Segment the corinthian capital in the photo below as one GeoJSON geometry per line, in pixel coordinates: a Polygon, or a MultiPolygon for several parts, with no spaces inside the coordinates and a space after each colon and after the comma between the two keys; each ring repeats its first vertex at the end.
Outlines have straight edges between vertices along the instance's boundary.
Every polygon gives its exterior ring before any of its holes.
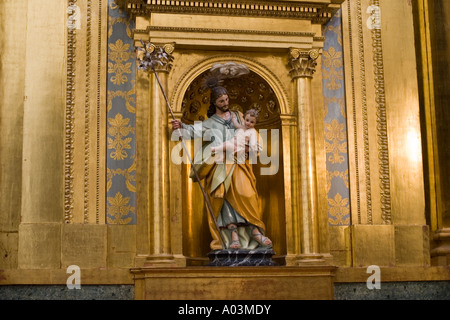
{"type": "Polygon", "coordinates": [[[163,72],[170,72],[172,65],[173,58],[172,54],[174,50],[174,44],[170,43],[161,45],[149,42],[145,42],[141,41],[142,47],[137,47],[136,52],[138,65],[138,69],[146,71],[163,72]]]}
{"type": "Polygon", "coordinates": [[[290,52],[289,66],[292,68],[289,72],[293,80],[300,77],[307,77],[312,78],[312,77],[316,70],[317,63],[316,61],[319,55],[319,51],[315,49],[308,51],[301,51],[298,49],[291,49],[290,52]]]}

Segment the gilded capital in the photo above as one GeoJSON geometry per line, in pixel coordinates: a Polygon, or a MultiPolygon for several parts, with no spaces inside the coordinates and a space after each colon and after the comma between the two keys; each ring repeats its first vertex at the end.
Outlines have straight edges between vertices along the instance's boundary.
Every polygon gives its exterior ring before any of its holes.
{"type": "Polygon", "coordinates": [[[312,78],[312,77],[316,70],[317,63],[316,61],[319,56],[319,51],[315,49],[308,51],[302,51],[298,49],[291,49],[289,55],[290,55],[289,60],[289,65],[291,69],[289,72],[293,80],[300,77],[308,77],[312,78]]]}
{"type": "Polygon", "coordinates": [[[141,41],[142,46],[136,47],[136,58],[137,56],[138,69],[146,71],[163,72],[170,72],[174,58],[172,54],[175,48],[175,43],[161,44],[156,44],[151,42],[147,42],[141,41]]]}

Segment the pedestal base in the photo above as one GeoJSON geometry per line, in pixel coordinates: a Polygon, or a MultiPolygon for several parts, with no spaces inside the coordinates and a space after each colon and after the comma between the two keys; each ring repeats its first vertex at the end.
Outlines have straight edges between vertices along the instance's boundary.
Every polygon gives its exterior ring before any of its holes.
{"type": "Polygon", "coordinates": [[[329,266],[310,266],[288,267],[283,266],[265,267],[247,267],[197,267],[175,268],[137,268],[131,270],[134,275],[135,285],[135,298],[141,300],[330,300],[334,298],[334,274],[337,267],[329,266]]]}
{"type": "Polygon", "coordinates": [[[231,267],[240,266],[274,266],[278,265],[271,259],[275,253],[272,249],[244,250],[239,250],[225,249],[223,250],[215,250],[209,253],[208,256],[210,260],[208,266],[233,266],[231,267]]]}

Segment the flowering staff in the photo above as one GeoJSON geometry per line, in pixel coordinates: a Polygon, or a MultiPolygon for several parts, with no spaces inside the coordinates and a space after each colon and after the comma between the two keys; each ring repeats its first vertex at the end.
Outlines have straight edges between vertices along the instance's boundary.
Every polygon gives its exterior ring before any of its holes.
{"type": "MultiPolygon", "coordinates": [[[[156,46],[149,42],[146,45],[141,39],[142,48],[136,47],[136,54],[139,64],[137,68],[140,70],[147,71],[152,70],[155,76],[163,95],[173,120],[176,120],[168,99],[160,80],[158,74],[155,70],[155,67],[160,66],[162,67],[173,61],[173,57],[162,48],[156,46]]],[[[187,156],[190,163],[196,179],[199,184],[207,206],[207,208],[214,222],[220,237],[222,248],[225,248],[225,242],[223,236],[220,231],[218,224],[213,212],[211,204],[202,184],[201,184],[199,176],[185,143],[180,129],[176,129],[179,130],[179,135],[181,139],[181,143],[185,153],[187,156]]]]}

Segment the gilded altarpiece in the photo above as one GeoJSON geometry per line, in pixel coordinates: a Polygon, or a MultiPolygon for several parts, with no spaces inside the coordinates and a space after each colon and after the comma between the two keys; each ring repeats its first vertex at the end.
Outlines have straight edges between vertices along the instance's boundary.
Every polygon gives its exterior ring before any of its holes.
{"type": "MultiPolygon", "coordinates": [[[[173,2],[169,1],[141,3],[124,1],[123,8],[136,19],[136,28],[133,32],[134,46],[142,46],[141,41],[149,41],[174,58],[170,63],[156,70],[177,118],[186,123],[205,119],[209,99],[208,94],[201,86],[203,78],[214,64],[231,61],[244,64],[251,70],[244,78],[224,82],[230,94],[230,108],[243,111],[253,107],[262,114],[257,129],[276,129],[279,135],[271,138],[269,151],[280,161],[273,175],[258,175],[261,164],[254,165],[263,206],[263,217],[273,240],[278,262],[291,270],[293,277],[285,285],[305,285],[309,280],[301,275],[304,271],[313,273],[322,284],[320,291],[325,296],[330,294],[330,277],[334,269],[330,252],[328,226],[335,220],[343,219],[340,210],[332,220],[328,216],[328,207],[342,206],[342,195],[348,198],[348,190],[333,196],[340,203],[327,202],[327,149],[331,160],[336,155],[339,163],[345,162],[345,151],[333,141],[343,136],[335,137],[332,126],[340,121],[340,130],[345,130],[344,118],[329,123],[327,129],[330,133],[325,141],[324,106],[328,107],[338,95],[328,94],[330,100],[325,103],[323,97],[322,52],[324,44],[323,27],[338,10],[339,5],[318,3],[249,4],[238,2],[173,2]],[[269,23],[272,29],[264,28],[269,23]]],[[[174,164],[170,157],[176,142],[170,140],[170,118],[164,98],[153,73],[138,71],[136,75],[137,171],[137,252],[135,276],[139,298],[160,298],[178,294],[169,288],[177,282],[177,278],[191,278],[195,268],[205,268],[210,239],[206,221],[206,212],[200,190],[188,177],[189,165],[174,164]],[[186,267],[190,269],[179,269],[171,280],[166,279],[164,267],[186,267]]],[[[252,269],[236,270],[234,281],[219,269],[198,269],[199,274],[187,282],[181,291],[187,294],[212,277],[231,284],[253,282],[247,289],[237,295],[244,296],[260,272],[252,269]]],[[[334,57],[323,62],[328,67],[329,91],[336,90],[336,75],[343,87],[342,64],[331,61],[334,57]]],[[[260,282],[289,270],[276,268],[262,272],[260,282]]],[[[230,291],[225,289],[215,292],[205,289],[202,294],[212,297],[226,297],[230,291]]],[[[339,110],[343,107],[341,91],[339,110]]],[[[326,53],[335,55],[332,48],[326,53]]],[[[292,297],[301,295],[298,290],[292,297]]]]}
{"type": "MultiPolygon", "coordinates": [[[[130,15],[113,1],[109,1],[109,21],[108,44],[109,51],[108,68],[109,77],[108,104],[108,145],[109,150],[107,175],[108,207],[107,211],[108,223],[119,224],[136,224],[135,175],[135,162],[127,159],[134,159],[135,147],[135,66],[132,58],[134,48],[131,38],[131,33],[134,28],[134,22],[130,15]],[[120,168],[120,163],[127,163],[126,168],[120,168]],[[112,219],[117,214],[118,220],[112,219]],[[114,105],[116,111],[111,111],[114,105]]],[[[334,18],[324,26],[323,32],[325,37],[323,59],[321,66],[324,73],[323,81],[325,145],[327,155],[326,180],[329,226],[349,226],[350,220],[346,126],[345,121],[345,109],[342,44],[341,14],[339,10],[334,18]]],[[[230,83],[231,87],[247,87],[244,93],[232,91],[232,108],[242,110],[255,106],[260,112],[264,108],[263,121],[258,127],[267,129],[274,128],[281,129],[280,105],[269,84],[253,71],[251,77],[236,84],[230,83]],[[265,91],[271,92],[272,98],[267,98],[265,91]]],[[[184,232],[184,243],[187,257],[201,258],[207,254],[209,237],[203,215],[197,215],[195,222],[192,218],[184,218],[190,232],[184,232]]],[[[202,75],[198,75],[189,87],[182,102],[183,121],[189,122],[204,120],[209,99],[206,92],[196,98],[195,93],[201,89],[202,75]]],[[[275,230],[274,235],[281,239],[275,243],[285,243],[283,227],[285,221],[269,212],[284,212],[284,203],[278,200],[284,198],[284,194],[271,196],[272,191],[259,190],[263,195],[262,200],[271,199],[276,202],[271,206],[269,201],[263,205],[267,208],[265,216],[270,219],[269,227],[275,230]]],[[[185,187],[198,195],[186,194],[183,202],[188,203],[188,212],[203,211],[204,206],[198,189],[187,178],[184,183],[185,187]],[[195,202],[195,208],[190,204],[195,202]]],[[[265,186],[283,185],[283,165],[279,173],[271,180],[264,176],[258,176],[259,185],[263,190],[265,186]]],[[[232,55],[224,55],[221,60],[220,56],[214,61],[218,62],[234,59],[232,55]]],[[[277,148],[283,147],[281,136],[277,148]]],[[[287,252],[281,246],[279,252],[287,252]]],[[[283,163],[281,152],[279,163],[283,163]]],[[[184,168],[185,173],[190,168],[184,168]]]]}
{"type": "MultiPolygon", "coordinates": [[[[1,26],[10,26],[0,55],[5,66],[0,75],[2,95],[1,159],[9,159],[2,168],[1,199],[5,205],[0,218],[0,284],[66,284],[66,267],[73,264],[81,266],[85,284],[135,284],[136,298],[186,298],[179,286],[185,284],[205,288],[222,284],[221,292],[204,290],[198,298],[244,298],[276,279],[278,295],[267,298],[332,298],[334,281],[366,281],[365,267],[373,264],[418,278],[417,267],[431,280],[442,279],[438,269],[429,269],[430,255],[424,188],[416,57],[412,3],[405,1],[354,0],[340,1],[128,1],[108,0],[30,1],[1,2],[1,26]],[[198,186],[188,178],[189,166],[172,163],[170,153],[177,143],[170,140],[169,113],[153,74],[136,70],[134,48],[141,45],[140,40],[151,41],[174,57],[173,63],[157,71],[177,117],[187,123],[204,119],[209,95],[198,85],[213,64],[233,61],[247,65],[251,72],[246,77],[227,84],[233,109],[257,108],[263,115],[257,129],[277,129],[280,135],[269,144],[278,152],[279,166],[275,175],[260,175],[261,163],[254,165],[266,221],[280,267],[235,269],[231,286],[228,270],[205,268],[210,238],[206,224],[206,214],[198,186]],[[230,295],[236,283],[245,289],[242,296],[230,295]],[[26,66],[16,59],[26,48],[26,66]],[[313,292],[298,290],[301,286],[318,289],[313,292]]],[[[447,226],[431,213],[432,231],[447,226]]],[[[405,279],[395,274],[391,279],[405,279]]]]}

